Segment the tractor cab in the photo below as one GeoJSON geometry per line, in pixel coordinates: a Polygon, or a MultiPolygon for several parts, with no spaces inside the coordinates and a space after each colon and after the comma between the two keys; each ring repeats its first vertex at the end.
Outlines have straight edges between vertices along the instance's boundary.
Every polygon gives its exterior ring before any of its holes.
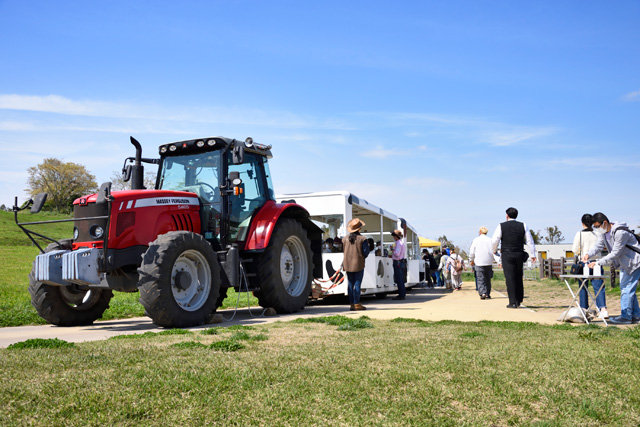
{"type": "Polygon", "coordinates": [[[156,186],[157,190],[170,190],[191,192],[197,195],[201,204],[201,234],[218,250],[236,242],[240,247],[246,241],[250,223],[254,215],[267,201],[275,199],[267,160],[271,157],[270,147],[253,143],[250,138],[244,142],[220,137],[177,142],[160,146],[160,164],[156,186]]]}

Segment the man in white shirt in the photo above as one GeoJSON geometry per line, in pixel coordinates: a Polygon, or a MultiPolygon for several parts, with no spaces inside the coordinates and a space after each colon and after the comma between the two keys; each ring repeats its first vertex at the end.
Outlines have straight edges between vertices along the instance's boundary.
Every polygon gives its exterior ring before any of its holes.
{"type": "Polygon", "coordinates": [[[403,234],[402,230],[396,229],[391,233],[395,241],[394,249],[391,255],[393,261],[394,277],[394,281],[398,288],[398,295],[392,299],[395,300],[404,300],[406,296],[405,280],[406,274],[406,269],[405,271],[406,263],[405,259],[406,257],[406,246],[403,238],[403,234]]]}
{"type": "Polygon", "coordinates": [[[470,264],[474,270],[477,278],[478,292],[482,300],[491,298],[491,279],[493,275],[492,267],[494,260],[494,255],[492,249],[492,240],[487,236],[488,230],[485,226],[479,228],[478,236],[473,240],[469,254],[470,264]]]}
{"type": "Polygon", "coordinates": [[[495,231],[492,240],[492,251],[496,252],[499,242],[501,247],[502,262],[509,300],[509,304],[506,308],[517,308],[522,304],[524,296],[523,279],[523,265],[528,256],[524,249],[525,242],[530,248],[532,255],[532,263],[536,262],[535,251],[535,245],[526,224],[516,220],[518,213],[517,209],[511,207],[506,210],[506,221],[500,224],[495,231]]]}

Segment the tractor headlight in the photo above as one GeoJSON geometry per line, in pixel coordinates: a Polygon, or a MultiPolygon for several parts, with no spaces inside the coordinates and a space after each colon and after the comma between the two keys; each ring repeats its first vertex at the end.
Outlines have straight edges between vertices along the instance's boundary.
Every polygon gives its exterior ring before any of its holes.
{"type": "Polygon", "coordinates": [[[100,226],[95,225],[91,227],[90,231],[91,235],[95,238],[100,238],[102,237],[104,233],[104,229],[100,226]]]}
{"type": "Polygon", "coordinates": [[[174,151],[178,148],[174,145],[171,145],[169,148],[169,150],[173,152],[174,151]]]}
{"type": "Polygon", "coordinates": [[[76,227],[74,227],[73,236],[73,240],[77,240],[79,236],[79,229],[76,227]]]}
{"type": "Polygon", "coordinates": [[[162,146],[160,149],[161,154],[162,153],[166,153],[167,149],[167,147],[166,146],[162,146]]]}
{"type": "Polygon", "coordinates": [[[200,148],[204,147],[205,143],[203,142],[205,141],[199,140],[196,142],[196,146],[200,148]]]}
{"type": "Polygon", "coordinates": [[[207,141],[207,145],[209,146],[213,146],[217,143],[216,142],[214,139],[210,139],[207,141]]]}

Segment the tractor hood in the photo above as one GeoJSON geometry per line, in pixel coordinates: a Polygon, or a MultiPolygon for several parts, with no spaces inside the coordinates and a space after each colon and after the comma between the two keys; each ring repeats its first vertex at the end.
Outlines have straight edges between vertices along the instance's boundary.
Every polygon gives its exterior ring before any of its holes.
{"type": "Polygon", "coordinates": [[[74,200],[74,218],[78,219],[108,215],[108,220],[84,221],[76,221],[76,226],[73,245],[74,249],[81,247],[101,247],[104,239],[104,233],[108,233],[109,247],[115,249],[142,245],[147,246],[159,235],[172,231],[182,230],[200,232],[201,226],[199,211],[200,203],[196,194],[190,192],[163,190],[127,190],[111,192],[110,210],[107,203],[97,204],[97,193],[74,200]]]}

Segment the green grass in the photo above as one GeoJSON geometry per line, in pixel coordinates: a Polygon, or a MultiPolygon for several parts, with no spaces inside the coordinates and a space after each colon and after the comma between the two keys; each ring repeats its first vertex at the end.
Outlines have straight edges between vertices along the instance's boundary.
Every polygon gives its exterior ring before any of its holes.
{"type": "Polygon", "coordinates": [[[80,343],[68,348],[0,349],[0,425],[146,425],[153,426],[176,425],[278,425],[287,426],[310,425],[337,426],[363,425],[478,426],[636,426],[640,417],[640,328],[604,328],[596,326],[553,326],[508,322],[427,322],[367,320],[374,327],[356,330],[346,335],[329,322],[280,322],[257,326],[252,330],[218,328],[218,334],[152,334],[140,339],[118,339],[80,343]],[[269,340],[231,339],[238,333],[268,335],[269,340]]]}

